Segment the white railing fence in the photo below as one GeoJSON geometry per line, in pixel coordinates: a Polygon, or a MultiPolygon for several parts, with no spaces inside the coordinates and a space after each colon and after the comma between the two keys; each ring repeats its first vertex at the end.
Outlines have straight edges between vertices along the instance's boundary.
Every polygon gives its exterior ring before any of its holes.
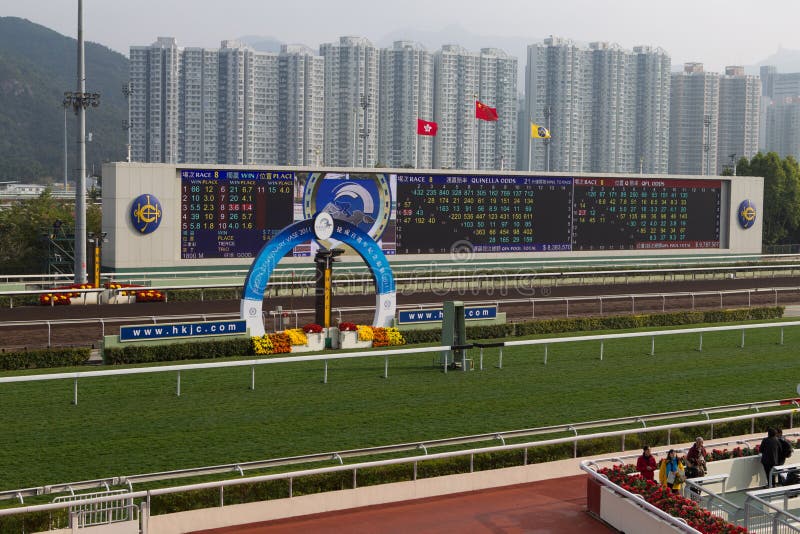
{"type": "MultiPolygon", "coordinates": [[[[530,319],[537,319],[537,305],[539,317],[543,316],[541,310],[543,305],[559,305],[566,317],[597,314],[601,316],[612,314],[641,313],[646,311],[667,313],[667,304],[673,304],[677,300],[691,300],[691,310],[706,309],[724,309],[731,306],[744,305],[744,296],[748,308],[761,304],[778,306],[787,301],[793,301],[793,296],[800,298],[800,286],[711,291],[620,294],[561,297],[540,297],[536,298],[475,300],[465,301],[468,306],[496,305],[499,312],[513,313],[515,318],[523,318],[517,308],[530,305],[530,319]],[[593,310],[582,309],[576,316],[575,305],[593,303],[593,310]],[[623,309],[609,310],[609,305],[622,302],[630,306],[623,309]],[[730,304],[734,298],[742,301],[741,304],[730,304]],[[715,299],[713,304],[707,303],[711,298],[715,299]]],[[[10,321],[0,322],[0,333],[4,328],[35,327],[40,326],[47,328],[46,347],[53,346],[53,327],[72,325],[95,325],[100,327],[100,337],[92,341],[100,341],[106,334],[106,327],[112,325],[168,322],[233,318],[240,317],[238,312],[178,315],[109,317],[30,321],[10,321]]],[[[341,322],[349,315],[374,312],[374,306],[345,306],[332,308],[332,314],[341,322]]],[[[317,312],[313,309],[284,309],[280,313],[293,319],[295,329],[301,325],[300,317],[312,317],[317,312]]],[[[398,305],[398,311],[415,310],[441,307],[441,302],[422,303],[398,305]]],[[[262,318],[266,328],[277,328],[277,311],[265,311],[262,318]],[[268,316],[274,324],[270,326],[268,316]]],[[[543,317],[552,316],[552,310],[543,317]]]]}

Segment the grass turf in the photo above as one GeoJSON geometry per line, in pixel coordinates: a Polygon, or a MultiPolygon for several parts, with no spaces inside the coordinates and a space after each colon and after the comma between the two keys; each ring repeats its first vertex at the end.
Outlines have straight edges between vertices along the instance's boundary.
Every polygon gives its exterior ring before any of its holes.
{"type": "MultiPolygon", "coordinates": [[[[182,371],[180,397],[176,397],[176,374],[170,373],[80,379],[78,405],[72,407],[72,380],[0,384],[0,490],[46,484],[279,457],[658,412],[791,397],[798,383],[800,328],[786,328],[785,345],[777,345],[778,329],[748,330],[745,349],[740,349],[740,332],[704,334],[703,352],[697,352],[697,335],[679,335],[656,338],[656,356],[650,356],[650,338],[606,341],[603,360],[599,361],[599,341],[550,345],[547,365],[543,364],[543,347],[517,347],[504,349],[503,370],[497,369],[497,349],[486,350],[484,371],[443,373],[432,365],[433,353],[390,358],[388,379],[383,379],[383,358],[330,361],[328,383],[322,384],[323,362],[297,363],[256,368],[256,389],[250,392],[250,368],[182,371]]],[[[477,360],[477,350],[469,355],[477,360]]]]}

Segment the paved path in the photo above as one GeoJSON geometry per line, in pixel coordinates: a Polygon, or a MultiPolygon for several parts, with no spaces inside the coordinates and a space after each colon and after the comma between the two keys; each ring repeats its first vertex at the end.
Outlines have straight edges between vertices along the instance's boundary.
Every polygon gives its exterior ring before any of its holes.
{"type": "Polygon", "coordinates": [[[501,488],[342,511],[213,530],[201,531],[205,534],[270,534],[308,532],[327,534],[352,533],[358,534],[377,533],[385,534],[418,533],[448,534],[455,533],[521,533],[544,534],[558,533],[607,534],[615,531],[589,515],[586,510],[586,475],[579,475],[501,488]]]}

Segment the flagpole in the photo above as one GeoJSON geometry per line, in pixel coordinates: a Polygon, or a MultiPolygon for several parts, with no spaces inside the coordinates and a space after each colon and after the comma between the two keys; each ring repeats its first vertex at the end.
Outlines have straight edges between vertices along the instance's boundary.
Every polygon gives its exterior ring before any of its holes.
{"type": "MultiPolygon", "coordinates": [[[[474,157],[473,166],[475,170],[479,169],[479,125],[477,115],[475,112],[474,125],[474,157]]],[[[473,108],[477,110],[477,102],[479,101],[478,94],[474,94],[474,101],[473,108]]]]}
{"type": "MultiPolygon", "coordinates": [[[[419,165],[419,138],[420,136],[418,131],[416,132],[415,143],[415,167],[413,168],[417,169],[419,165]]],[[[419,127],[419,123],[417,123],[417,128],[419,127]]]]}
{"type": "Polygon", "coordinates": [[[532,128],[531,121],[529,121],[528,144],[529,157],[528,164],[528,170],[530,173],[532,166],[532,128]]]}

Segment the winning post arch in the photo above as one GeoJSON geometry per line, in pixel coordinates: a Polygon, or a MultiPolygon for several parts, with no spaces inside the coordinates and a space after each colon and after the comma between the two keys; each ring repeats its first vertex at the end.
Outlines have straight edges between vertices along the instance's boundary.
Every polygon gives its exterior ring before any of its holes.
{"type": "MultiPolygon", "coordinates": [[[[240,305],[240,317],[245,320],[251,336],[256,337],[265,335],[262,314],[264,293],[271,275],[281,259],[296,246],[316,238],[314,230],[316,217],[294,223],[281,230],[274,238],[264,245],[255,258],[245,281],[243,295],[240,305]]],[[[331,238],[346,244],[353,248],[366,263],[373,277],[376,291],[376,308],[373,322],[373,326],[390,326],[396,310],[396,296],[395,283],[389,262],[378,244],[365,232],[349,222],[334,219],[331,238]]]]}

